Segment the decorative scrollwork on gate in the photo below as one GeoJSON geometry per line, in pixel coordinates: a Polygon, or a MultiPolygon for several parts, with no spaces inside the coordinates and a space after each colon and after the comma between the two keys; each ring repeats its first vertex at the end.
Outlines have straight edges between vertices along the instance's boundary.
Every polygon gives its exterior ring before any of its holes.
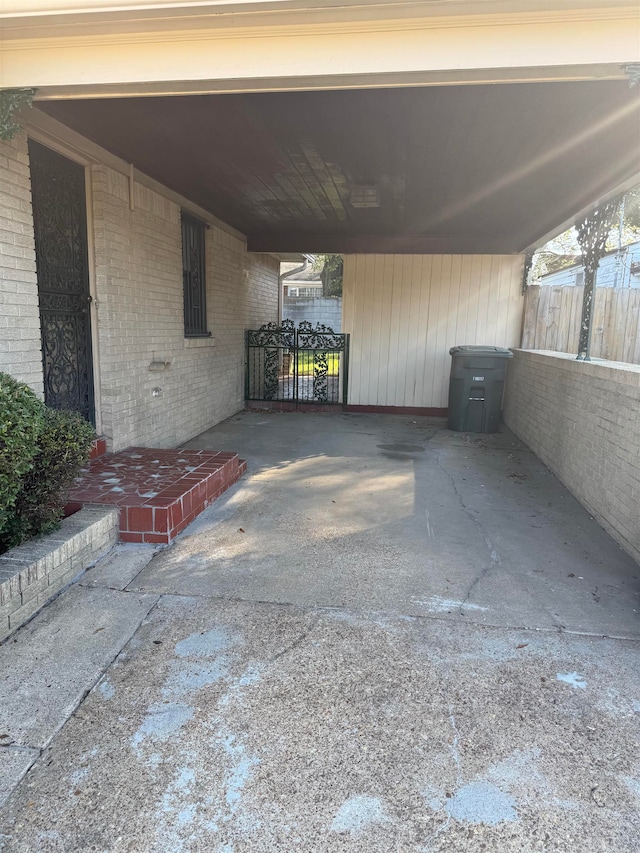
{"type": "Polygon", "coordinates": [[[302,321],[297,328],[292,320],[286,320],[279,324],[269,322],[259,329],[247,331],[247,360],[246,395],[249,400],[286,401],[309,403],[338,404],[346,401],[348,358],[348,335],[338,333],[324,324],[302,321]]]}
{"type": "Polygon", "coordinates": [[[295,344],[295,324],[290,320],[285,320],[280,324],[270,322],[261,326],[259,330],[250,330],[248,333],[248,340],[249,346],[256,347],[293,347],[295,344]]]}
{"type": "Polygon", "coordinates": [[[315,401],[322,402],[328,402],[329,398],[328,389],[329,367],[328,354],[323,351],[316,351],[314,353],[313,396],[315,401]]]}
{"type": "Polygon", "coordinates": [[[339,350],[343,350],[345,343],[345,336],[336,332],[331,328],[320,323],[316,324],[315,329],[311,322],[307,321],[300,321],[298,328],[298,346],[302,349],[339,350]]]}

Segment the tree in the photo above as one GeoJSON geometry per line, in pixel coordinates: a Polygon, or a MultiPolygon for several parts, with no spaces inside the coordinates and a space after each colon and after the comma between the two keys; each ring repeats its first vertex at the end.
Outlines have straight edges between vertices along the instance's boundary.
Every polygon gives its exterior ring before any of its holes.
{"type": "Polygon", "coordinates": [[[337,297],[342,296],[343,272],[343,259],[341,255],[329,254],[319,254],[315,256],[314,269],[319,270],[322,283],[324,297],[337,297]]]}
{"type": "MultiPolygon", "coordinates": [[[[571,228],[551,240],[537,251],[534,256],[531,277],[533,281],[537,280],[542,276],[581,263],[581,251],[575,228],[571,228]]],[[[607,252],[615,251],[621,246],[625,246],[640,240],[640,185],[626,193],[620,207],[620,214],[612,229],[607,240],[606,248],[607,252]],[[620,220],[621,214],[623,218],[621,227],[620,220]]]]}

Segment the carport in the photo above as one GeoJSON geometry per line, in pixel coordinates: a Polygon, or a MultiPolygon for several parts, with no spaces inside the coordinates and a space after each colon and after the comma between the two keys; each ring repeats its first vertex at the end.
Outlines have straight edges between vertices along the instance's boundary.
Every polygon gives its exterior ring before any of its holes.
{"type": "MultiPolygon", "coordinates": [[[[204,427],[201,400],[222,389],[225,403],[206,412],[206,423],[218,422],[241,407],[242,333],[248,322],[273,320],[275,255],[333,251],[346,254],[344,330],[351,334],[351,401],[358,415],[240,413],[187,443],[191,448],[239,451],[249,462],[249,476],[211,507],[166,551],[121,545],[3,646],[2,758],[11,789],[0,836],[8,851],[106,849],[256,851],[499,851],[636,850],[639,793],[637,627],[639,537],[640,369],[519,349],[528,250],[635,183],[640,170],[639,128],[637,10],[633,2],[457,3],[145,2],[115,7],[88,0],[55,5],[45,0],[8,0],[3,16],[3,87],[36,89],[34,105],[18,115],[28,138],[81,164],[89,181],[103,300],[89,310],[113,321],[93,353],[95,370],[111,358],[103,389],[105,422],[125,424],[119,442],[143,427],[175,447],[185,421],[204,427]],[[451,434],[444,427],[449,346],[462,342],[514,347],[504,405],[506,428],[493,437],[451,434]],[[175,321],[181,212],[209,226],[211,267],[229,273],[227,289],[214,290],[216,333],[188,341],[175,321]],[[137,374],[123,360],[132,350],[137,374]]],[[[20,138],[8,166],[28,185],[26,139],[20,138]]],[[[14,222],[30,207],[20,196],[14,222]]]]}
{"type": "MultiPolygon", "coordinates": [[[[26,120],[32,133],[96,148],[130,184],[159,182],[190,202],[204,219],[245,235],[248,253],[340,252],[345,254],[343,330],[350,334],[348,405],[366,411],[440,415],[446,412],[450,346],[462,343],[520,347],[524,296],[532,248],[577,219],[600,215],[609,200],[637,182],[640,171],[640,89],[629,85],[629,74],[619,66],[603,80],[583,68],[583,79],[519,81],[315,91],[202,93],[143,96],[138,91],[95,97],[96,89],[43,90],[26,120]]],[[[517,355],[506,397],[506,422],[528,443],[631,554],[640,555],[636,502],[638,483],[634,456],[639,446],[635,416],[616,409],[624,398],[635,412],[636,368],[586,367],[576,374],[566,358],[549,357],[533,369],[528,355],[517,355]],[[601,398],[588,417],[581,416],[584,405],[601,398]],[[572,400],[571,412],[553,402],[572,400]],[[596,488],[590,472],[603,470],[596,488]],[[571,434],[571,451],[562,450],[571,434]]],[[[584,355],[592,304],[586,299],[578,351],[584,355]]]]}

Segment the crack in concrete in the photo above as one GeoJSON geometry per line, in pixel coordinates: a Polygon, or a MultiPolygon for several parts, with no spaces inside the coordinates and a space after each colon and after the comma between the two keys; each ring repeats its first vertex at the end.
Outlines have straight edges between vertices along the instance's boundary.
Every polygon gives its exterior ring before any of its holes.
{"type": "MultiPolygon", "coordinates": [[[[292,601],[270,600],[203,594],[195,592],[186,593],[146,588],[140,588],[135,590],[117,590],[131,594],[155,594],[161,598],[168,597],[209,599],[214,601],[299,609],[306,612],[339,612],[350,613],[373,621],[377,618],[422,621],[450,621],[447,617],[429,613],[413,613],[409,614],[399,611],[393,611],[362,609],[341,605],[302,605],[292,601]]],[[[624,641],[640,643],[640,636],[607,634],[569,629],[561,625],[551,627],[524,625],[496,624],[484,622],[470,622],[471,627],[483,629],[561,634],[598,639],[624,641]]]]}
{"type": "Polygon", "coordinates": [[[489,552],[489,562],[478,572],[476,576],[471,582],[463,598],[459,610],[462,615],[464,606],[470,599],[473,592],[492,570],[502,565],[500,558],[494,545],[487,532],[481,523],[470,510],[465,503],[463,498],[459,491],[454,477],[442,463],[441,458],[443,451],[442,449],[436,456],[436,464],[449,480],[455,495],[464,513],[472,522],[477,529],[478,533],[483,540],[489,552]]]}
{"type": "Polygon", "coordinates": [[[267,660],[268,665],[269,664],[273,663],[300,646],[309,635],[317,626],[319,622],[319,615],[312,622],[308,628],[291,642],[290,644],[267,660]]]}
{"type": "MultiPolygon", "coordinates": [[[[460,735],[455,718],[454,710],[451,704],[449,706],[449,722],[453,731],[453,742],[447,745],[456,769],[455,778],[455,784],[456,790],[460,788],[462,783],[461,778],[462,774],[459,747],[460,735]]],[[[446,818],[436,830],[429,836],[425,840],[422,849],[423,853],[427,853],[431,849],[430,845],[445,832],[451,827],[452,818],[451,813],[447,811],[446,818]]]]}
{"type": "MultiPolygon", "coordinates": [[[[488,549],[490,558],[488,564],[479,571],[468,587],[466,593],[462,599],[462,603],[459,609],[460,614],[463,615],[464,605],[468,603],[473,593],[493,570],[502,566],[502,562],[492,541],[486,530],[480,521],[471,511],[465,503],[463,498],[458,489],[454,476],[444,465],[441,460],[442,450],[436,455],[436,464],[449,480],[453,490],[464,513],[474,524],[488,549]]],[[[546,610],[555,629],[562,634],[567,628],[559,622],[556,614],[545,605],[546,610]]]]}

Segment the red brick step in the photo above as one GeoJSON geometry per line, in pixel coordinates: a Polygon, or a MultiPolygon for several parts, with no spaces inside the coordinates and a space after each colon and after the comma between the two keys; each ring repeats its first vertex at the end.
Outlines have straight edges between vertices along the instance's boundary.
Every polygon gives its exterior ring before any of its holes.
{"type": "Polygon", "coordinates": [[[165,450],[133,447],[125,450],[92,459],[72,488],[66,510],[74,510],[85,504],[110,504],[120,507],[120,541],[168,545],[201,512],[246,472],[246,462],[232,452],[165,450]]]}

